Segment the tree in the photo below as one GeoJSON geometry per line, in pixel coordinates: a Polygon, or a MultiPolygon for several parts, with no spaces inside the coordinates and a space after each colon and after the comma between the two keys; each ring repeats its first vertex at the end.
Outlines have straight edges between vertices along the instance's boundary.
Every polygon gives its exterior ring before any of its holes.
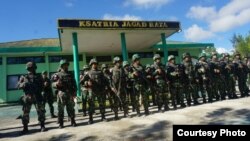
{"type": "Polygon", "coordinates": [[[234,48],[235,48],[236,52],[237,51],[244,56],[250,56],[250,31],[245,37],[241,35],[234,34],[231,40],[232,43],[234,48]]]}

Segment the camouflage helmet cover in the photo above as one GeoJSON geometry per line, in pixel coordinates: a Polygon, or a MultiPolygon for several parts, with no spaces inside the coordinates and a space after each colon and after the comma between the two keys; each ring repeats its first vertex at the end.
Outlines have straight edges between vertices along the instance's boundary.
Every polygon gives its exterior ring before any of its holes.
{"type": "Polygon", "coordinates": [[[168,61],[175,59],[175,56],[174,55],[170,55],[169,57],[168,55],[168,61]]]}
{"type": "Polygon", "coordinates": [[[98,64],[97,60],[94,58],[90,60],[89,65],[89,66],[93,66],[91,65],[95,63],[98,64]]]}
{"type": "Polygon", "coordinates": [[[154,62],[156,59],[160,59],[162,57],[158,54],[155,54],[153,58],[154,62]]]}
{"type": "Polygon", "coordinates": [[[185,59],[187,57],[191,57],[190,53],[186,52],[182,54],[182,58],[185,59]]]}
{"type": "Polygon", "coordinates": [[[60,59],[60,67],[61,67],[65,64],[69,65],[69,63],[66,59],[62,59],[61,61],[60,59]]]}
{"type": "Polygon", "coordinates": [[[37,69],[37,67],[35,62],[28,62],[26,65],[26,69],[31,68],[37,69]]]}
{"type": "Polygon", "coordinates": [[[101,69],[108,68],[108,65],[106,64],[102,64],[101,67],[101,69]]]}
{"type": "Polygon", "coordinates": [[[123,61],[123,67],[130,65],[129,64],[129,62],[127,61],[123,61]]]}
{"type": "Polygon", "coordinates": [[[200,53],[198,59],[199,59],[203,57],[207,58],[206,57],[206,53],[200,53]]]}
{"type": "Polygon", "coordinates": [[[132,61],[134,61],[140,59],[140,58],[139,54],[134,54],[132,57],[132,61]]]}
{"type": "Polygon", "coordinates": [[[114,56],[113,61],[114,64],[121,61],[120,57],[115,57],[114,56]]]}

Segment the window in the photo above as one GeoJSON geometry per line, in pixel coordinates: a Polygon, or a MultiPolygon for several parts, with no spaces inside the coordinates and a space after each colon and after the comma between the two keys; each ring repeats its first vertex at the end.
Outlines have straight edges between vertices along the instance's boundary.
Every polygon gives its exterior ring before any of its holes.
{"type": "Polygon", "coordinates": [[[7,60],[7,64],[26,64],[26,63],[31,61],[37,63],[44,63],[45,61],[45,60],[44,56],[37,56],[33,57],[28,56],[26,57],[8,57],[7,60]]]}
{"type": "Polygon", "coordinates": [[[96,56],[97,61],[100,62],[108,62],[112,61],[112,60],[111,56],[96,56]]]}
{"type": "Polygon", "coordinates": [[[0,58],[0,65],[2,65],[2,58],[0,58]]]}
{"type": "MultiPolygon", "coordinates": [[[[178,51],[168,51],[168,55],[171,55],[178,56],[178,51]]],[[[162,57],[164,57],[164,53],[162,52],[156,52],[156,54],[158,54],[162,57]]]]}
{"type": "Polygon", "coordinates": [[[8,75],[7,78],[7,90],[17,90],[17,82],[18,84],[19,78],[23,75],[8,75]]]}
{"type": "Polygon", "coordinates": [[[135,54],[137,54],[142,58],[153,58],[153,54],[154,56],[153,52],[136,52],[132,53],[128,53],[129,58],[133,58],[131,57],[135,54]]]}
{"type": "MultiPolygon", "coordinates": [[[[54,63],[56,62],[60,62],[60,60],[65,59],[70,62],[73,62],[73,55],[61,55],[59,56],[49,56],[49,62],[54,63]]],[[[78,57],[79,61],[83,61],[83,56],[82,55],[78,55],[78,57]]]]}
{"type": "Polygon", "coordinates": [[[86,62],[89,63],[91,59],[95,58],[92,56],[86,56],[86,62]]]}

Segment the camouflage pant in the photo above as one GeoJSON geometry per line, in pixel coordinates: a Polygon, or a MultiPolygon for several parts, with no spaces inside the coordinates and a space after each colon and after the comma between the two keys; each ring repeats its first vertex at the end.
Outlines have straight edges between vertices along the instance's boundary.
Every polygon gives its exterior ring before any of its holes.
{"type": "Polygon", "coordinates": [[[39,120],[42,124],[42,121],[44,124],[45,118],[45,109],[44,105],[42,101],[36,101],[34,97],[29,95],[24,95],[24,97],[23,95],[21,99],[23,102],[23,109],[22,107],[23,112],[22,119],[22,123],[23,125],[27,125],[29,122],[29,115],[31,108],[31,107],[33,103],[35,107],[38,115],[38,122],[39,120]]]}
{"type": "Polygon", "coordinates": [[[164,108],[166,111],[169,107],[168,106],[169,101],[168,96],[167,94],[169,93],[166,91],[166,87],[167,87],[164,83],[158,84],[160,83],[156,84],[155,89],[156,97],[158,106],[158,110],[162,110],[161,109],[164,104],[164,108]]]}
{"type": "Polygon", "coordinates": [[[215,99],[216,97],[216,100],[219,100],[221,98],[222,100],[225,99],[225,86],[224,82],[221,78],[217,77],[216,77],[214,78],[213,79],[212,87],[211,91],[212,89],[212,94],[215,99]]]}
{"type": "Polygon", "coordinates": [[[88,105],[88,112],[89,114],[93,114],[94,112],[95,107],[93,94],[91,89],[86,90],[88,89],[82,91],[82,98],[83,104],[82,102],[83,106],[82,104],[83,108],[83,111],[84,109],[86,113],[87,107],[87,103],[88,105]]]}
{"type": "Polygon", "coordinates": [[[63,121],[64,115],[64,108],[66,105],[66,109],[68,113],[68,116],[71,118],[75,118],[75,112],[74,107],[75,105],[73,97],[72,98],[71,93],[67,93],[60,91],[59,91],[57,96],[58,110],[58,117],[59,121],[63,121]]]}
{"type": "Polygon", "coordinates": [[[148,106],[149,108],[148,99],[148,93],[146,91],[144,86],[140,84],[135,84],[134,88],[134,92],[136,97],[135,101],[136,103],[136,107],[137,113],[140,113],[140,100],[141,102],[144,107],[145,112],[148,112],[148,106]]]}
{"type": "Polygon", "coordinates": [[[213,100],[212,89],[211,85],[208,80],[201,80],[203,81],[199,81],[199,89],[202,95],[203,99],[203,101],[206,101],[206,92],[207,94],[209,103],[210,102],[214,101],[213,100]]]}
{"type": "Polygon", "coordinates": [[[121,102],[124,112],[124,114],[128,114],[128,96],[126,92],[125,88],[123,88],[120,90],[120,94],[118,95],[117,96],[114,92],[112,96],[114,100],[114,112],[117,113],[118,111],[119,106],[121,105],[119,105],[121,102]]]}
{"type": "Polygon", "coordinates": [[[103,115],[105,114],[106,102],[106,92],[105,94],[104,90],[100,91],[95,91],[94,94],[97,98],[99,106],[100,113],[103,115]]]}
{"type": "Polygon", "coordinates": [[[188,87],[186,87],[184,92],[186,96],[188,106],[189,104],[190,106],[193,99],[194,103],[196,103],[198,98],[198,89],[197,85],[193,83],[194,84],[189,84],[185,85],[188,87]]]}
{"type": "Polygon", "coordinates": [[[243,75],[242,77],[238,77],[238,84],[241,95],[243,97],[248,95],[248,88],[246,84],[247,78],[246,79],[243,75]]]}
{"type": "Polygon", "coordinates": [[[236,96],[235,81],[233,77],[234,76],[229,76],[225,78],[225,89],[229,98],[235,98],[236,96]]]}
{"type": "Polygon", "coordinates": [[[50,110],[51,115],[55,114],[54,113],[54,109],[53,105],[54,101],[53,93],[46,93],[45,91],[44,96],[44,106],[45,108],[45,104],[48,103],[50,110]]]}
{"type": "Polygon", "coordinates": [[[180,103],[183,107],[184,103],[184,102],[183,87],[179,84],[172,84],[170,87],[170,92],[171,96],[172,106],[174,106],[175,109],[177,107],[175,106],[179,103],[177,102],[179,98],[180,103]]]}

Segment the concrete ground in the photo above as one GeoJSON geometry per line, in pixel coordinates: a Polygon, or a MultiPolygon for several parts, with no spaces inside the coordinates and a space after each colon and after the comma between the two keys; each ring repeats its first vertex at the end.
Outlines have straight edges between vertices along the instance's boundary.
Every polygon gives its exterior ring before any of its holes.
{"type": "MultiPolygon", "coordinates": [[[[83,117],[81,113],[77,113],[76,121],[78,125],[77,127],[71,127],[69,122],[67,122],[65,117],[65,128],[62,129],[58,129],[57,119],[51,119],[48,111],[46,114],[47,118],[46,123],[46,128],[49,130],[45,132],[40,132],[36,114],[34,107],[32,109],[31,116],[31,120],[29,127],[30,132],[25,135],[19,135],[22,128],[21,120],[14,119],[21,113],[21,106],[0,107],[0,140],[9,141],[19,141],[23,140],[32,141],[63,141],[67,140],[72,141],[86,140],[93,141],[91,140],[108,141],[132,141],[157,140],[172,141],[172,125],[177,124],[227,124],[250,124],[250,97],[246,98],[242,98],[198,105],[176,110],[172,110],[162,113],[157,113],[157,107],[150,107],[151,115],[138,117],[126,118],[117,121],[113,121],[113,113],[108,110],[107,115],[109,122],[101,122],[99,114],[95,116],[95,123],[91,125],[87,125],[88,117],[83,117]]],[[[120,113],[120,117],[122,117],[122,113],[120,113]]],[[[135,113],[131,114],[135,116],[135,113]]]]}

